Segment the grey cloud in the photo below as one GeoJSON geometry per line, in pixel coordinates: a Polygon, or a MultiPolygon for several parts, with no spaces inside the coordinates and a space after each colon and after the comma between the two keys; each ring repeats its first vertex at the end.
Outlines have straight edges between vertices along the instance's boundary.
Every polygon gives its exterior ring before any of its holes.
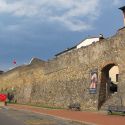
{"type": "Polygon", "coordinates": [[[71,0],[52,0],[54,1],[46,0],[41,0],[37,1],[31,0],[26,0],[28,1],[22,0],[20,1],[16,0],[9,2],[5,0],[0,0],[0,12],[3,13],[9,13],[13,15],[18,17],[29,18],[34,18],[39,19],[44,21],[48,20],[49,21],[59,21],[59,24],[61,19],[62,19],[61,23],[66,27],[71,30],[84,30],[91,29],[88,27],[92,27],[92,23],[91,22],[95,20],[99,15],[99,0],[81,0],[77,1],[71,0]],[[89,21],[90,19],[89,23],[84,20],[81,20],[80,17],[83,17],[88,18],[89,21]],[[90,7],[90,6],[92,6],[91,10],[90,7]],[[81,27],[81,28],[78,27],[82,26],[81,27]],[[97,7],[98,9],[96,9],[97,7]]]}

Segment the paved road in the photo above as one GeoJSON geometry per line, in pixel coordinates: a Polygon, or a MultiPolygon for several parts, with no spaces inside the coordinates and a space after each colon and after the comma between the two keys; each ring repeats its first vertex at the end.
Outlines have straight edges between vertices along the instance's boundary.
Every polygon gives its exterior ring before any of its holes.
{"type": "Polygon", "coordinates": [[[3,109],[0,109],[0,125],[87,125],[85,124],[76,122],[64,120],[51,116],[46,115],[42,115],[28,111],[21,111],[13,109],[7,108],[3,109]]]}
{"type": "Polygon", "coordinates": [[[10,112],[9,114],[8,111],[5,109],[0,109],[0,125],[26,125],[21,121],[16,119],[16,116],[15,118],[10,116],[10,112]]]}

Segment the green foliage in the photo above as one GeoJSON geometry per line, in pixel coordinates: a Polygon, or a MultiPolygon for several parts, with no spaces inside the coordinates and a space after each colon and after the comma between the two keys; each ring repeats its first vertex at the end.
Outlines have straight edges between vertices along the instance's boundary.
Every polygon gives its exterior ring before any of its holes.
{"type": "Polygon", "coordinates": [[[63,109],[65,108],[59,107],[54,107],[46,105],[33,105],[31,106],[43,107],[41,108],[53,109],[63,109]]]}
{"type": "Polygon", "coordinates": [[[8,93],[12,93],[16,91],[15,87],[14,89],[9,88],[11,89],[6,89],[2,90],[4,89],[0,90],[0,93],[7,94],[8,93]]]}
{"type": "Polygon", "coordinates": [[[111,112],[113,113],[108,112],[109,115],[116,115],[125,116],[125,113],[121,112],[111,112]]]}
{"type": "Polygon", "coordinates": [[[40,105],[36,104],[29,104],[31,103],[25,104],[21,104],[16,102],[16,104],[15,102],[11,102],[11,104],[15,104],[23,105],[27,105],[31,106],[44,108],[51,109],[65,109],[61,107],[54,107],[46,105],[38,104],[40,105]]]}
{"type": "Polygon", "coordinates": [[[55,107],[46,105],[38,104],[26,104],[28,105],[38,107],[50,109],[65,109],[61,107],[55,107]]]}
{"type": "Polygon", "coordinates": [[[5,94],[9,93],[8,92],[7,90],[1,90],[0,93],[5,94]]]}

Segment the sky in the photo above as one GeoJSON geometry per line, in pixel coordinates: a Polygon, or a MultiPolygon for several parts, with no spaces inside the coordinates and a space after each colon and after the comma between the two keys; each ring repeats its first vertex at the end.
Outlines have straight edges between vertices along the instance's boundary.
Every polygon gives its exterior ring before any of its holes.
{"type": "Polygon", "coordinates": [[[46,61],[53,58],[57,53],[73,46],[80,42],[81,40],[91,36],[99,36],[99,34],[103,34],[106,38],[111,36],[115,34],[119,28],[123,28],[123,17],[122,13],[118,8],[125,5],[125,2],[122,0],[0,0],[0,70],[6,71],[14,67],[13,60],[15,59],[17,63],[16,66],[30,63],[31,58],[39,58],[46,61]]]}

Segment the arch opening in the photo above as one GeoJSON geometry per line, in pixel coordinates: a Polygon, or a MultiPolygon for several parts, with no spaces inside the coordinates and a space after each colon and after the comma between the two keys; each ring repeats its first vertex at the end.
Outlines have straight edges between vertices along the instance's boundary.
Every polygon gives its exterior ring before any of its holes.
{"type": "Polygon", "coordinates": [[[100,108],[103,104],[110,96],[118,91],[118,85],[117,87],[118,83],[119,69],[117,65],[114,63],[110,64],[109,64],[102,68],[101,73],[101,80],[99,94],[98,109],[100,109],[100,108]]]}

